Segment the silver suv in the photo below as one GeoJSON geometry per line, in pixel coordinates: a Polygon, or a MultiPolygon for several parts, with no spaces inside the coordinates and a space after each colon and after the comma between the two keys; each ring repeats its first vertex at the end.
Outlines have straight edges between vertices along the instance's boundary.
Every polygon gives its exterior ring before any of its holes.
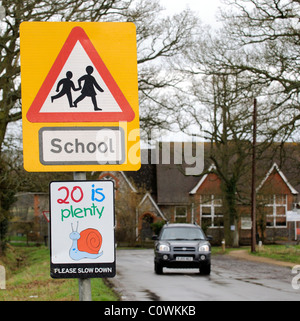
{"type": "Polygon", "coordinates": [[[211,271],[211,246],[209,242],[212,238],[209,236],[206,237],[201,227],[195,224],[165,224],[162,229],[158,237],[156,234],[153,238],[155,241],[155,248],[154,269],[156,274],[163,274],[163,267],[172,268],[199,268],[202,275],[209,275],[211,271]]]}

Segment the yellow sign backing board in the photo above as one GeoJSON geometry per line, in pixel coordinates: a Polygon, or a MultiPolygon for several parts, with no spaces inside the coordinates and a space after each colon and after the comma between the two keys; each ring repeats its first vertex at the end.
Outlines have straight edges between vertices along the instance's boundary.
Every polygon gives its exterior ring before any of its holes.
{"type": "Polygon", "coordinates": [[[136,34],[135,25],[131,23],[101,22],[84,22],[80,23],[70,22],[22,22],[20,30],[22,103],[24,168],[30,172],[128,170],[132,171],[140,169],[139,115],[138,92],[136,34]]]}

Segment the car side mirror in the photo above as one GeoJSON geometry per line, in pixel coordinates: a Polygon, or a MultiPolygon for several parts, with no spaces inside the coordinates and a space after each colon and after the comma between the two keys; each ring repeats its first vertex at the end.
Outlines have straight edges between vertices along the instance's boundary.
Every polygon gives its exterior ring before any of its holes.
{"type": "Polygon", "coordinates": [[[206,238],[206,240],[211,241],[213,240],[213,237],[211,235],[207,235],[206,238]]]}
{"type": "Polygon", "coordinates": [[[152,240],[158,240],[158,235],[153,235],[152,238],[152,240]]]}

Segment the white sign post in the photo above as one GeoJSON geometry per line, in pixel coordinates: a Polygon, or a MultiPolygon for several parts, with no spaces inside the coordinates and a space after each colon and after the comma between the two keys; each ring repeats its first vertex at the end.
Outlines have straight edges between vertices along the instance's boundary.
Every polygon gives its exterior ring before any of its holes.
{"type": "Polygon", "coordinates": [[[287,222],[294,222],[294,239],[297,240],[298,233],[297,232],[298,228],[297,230],[297,222],[300,222],[300,214],[299,210],[295,211],[287,211],[286,216],[287,214],[287,222]]]}
{"type": "Polygon", "coordinates": [[[114,228],[114,185],[112,181],[74,181],[65,182],[51,182],[50,187],[50,211],[51,233],[51,276],[54,278],[77,278],[82,279],[100,277],[115,277],[115,251],[114,228]]]}

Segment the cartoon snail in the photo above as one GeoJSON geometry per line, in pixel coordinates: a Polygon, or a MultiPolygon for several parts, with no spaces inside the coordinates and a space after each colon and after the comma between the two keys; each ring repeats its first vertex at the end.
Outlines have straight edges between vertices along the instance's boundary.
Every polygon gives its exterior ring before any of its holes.
{"type": "Polygon", "coordinates": [[[80,260],[86,258],[96,259],[102,255],[103,251],[99,253],[102,243],[102,237],[99,231],[95,229],[89,228],[84,230],[79,233],[78,230],[78,221],[77,223],[77,227],[75,231],[74,231],[72,222],[71,224],[72,232],[69,236],[72,241],[72,245],[69,252],[71,259],[76,260],[80,260]]]}

